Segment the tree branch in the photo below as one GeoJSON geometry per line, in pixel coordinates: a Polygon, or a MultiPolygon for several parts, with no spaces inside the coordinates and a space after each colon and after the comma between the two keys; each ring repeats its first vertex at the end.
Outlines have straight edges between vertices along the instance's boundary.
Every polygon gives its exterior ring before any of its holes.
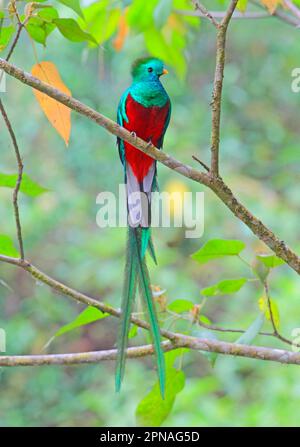
{"type": "MultiPolygon", "coordinates": [[[[34,355],[0,356],[0,367],[31,366],[58,365],[67,365],[82,364],[97,363],[101,361],[111,360],[115,360],[117,356],[117,352],[116,348],[111,350],[95,351],[78,353],[56,354],[34,355]]],[[[153,345],[145,345],[143,346],[128,348],[126,352],[127,358],[135,358],[147,356],[153,354],[153,345]]],[[[171,342],[163,342],[162,347],[165,352],[178,348],[173,346],[171,342]]]]}
{"type": "MultiPolygon", "coordinates": [[[[251,346],[226,342],[181,335],[176,344],[169,341],[162,343],[162,347],[165,352],[180,348],[188,348],[192,350],[208,352],[214,352],[219,354],[249,358],[268,361],[273,361],[278,363],[300,365],[300,353],[277,349],[255,346],[251,346]]],[[[75,353],[61,354],[29,355],[11,356],[0,356],[0,367],[32,366],[55,365],[66,365],[98,363],[101,361],[111,360],[115,360],[117,356],[117,350],[112,350],[98,351],[75,353]]],[[[128,358],[134,358],[147,356],[153,354],[153,345],[142,345],[144,346],[128,348],[126,354],[128,358]]]]}
{"type": "Polygon", "coordinates": [[[226,35],[229,23],[237,4],[238,0],[231,0],[230,4],[224,17],[218,27],[217,35],[216,54],[216,66],[215,70],[214,83],[211,107],[212,105],[212,120],[211,143],[211,173],[214,177],[219,175],[219,154],[220,132],[221,105],[225,60],[226,35]]]}
{"type": "Polygon", "coordinates": [[[220,177],[214,177],[208,174],[200,172],[193,168],[180,162],[163,151],[161,151],[136,136],[134,136],[124,128],[108,118],[82,103],[76,99],[69,96],[47,84],[0,58],[0,68],[23,83],[37,89],[70,108],[85,116],[103,127],[112,134],[128,142],[137,148],[176,172],[196,182],[204,185],[211,189],[220,199],[233,213],[236,217],[250,228],[252,232],[270,248],[274,253],[285,261],[293,269],[300,274],[300,258],[282,241],[247,209],[239,202],[230,189],[220,177]]]}

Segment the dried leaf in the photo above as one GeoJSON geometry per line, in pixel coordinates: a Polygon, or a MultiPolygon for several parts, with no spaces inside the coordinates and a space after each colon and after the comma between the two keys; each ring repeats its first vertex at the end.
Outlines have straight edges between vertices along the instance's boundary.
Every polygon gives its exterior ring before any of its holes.
{"type": "Polygon", "coordinates": [[[262,4],[267,8],[271,15],[272,14],[273,14],[279,5],[282,5],[282,0],[261,0],[262,4]]]}
{"type": "Polygon", "coordinates": [[[116,37],[113,42],[113,45],[116,51],[120,51],[122,50],[127,36],[129,31],[129,29],[126,18],[126,13],[124,13],[124,14],[120,16],[118,28],[118,31],[116,37]]]}
{"type": "MultiPolygon", "coordinates": [[[[45,94],[39,91],[34,89],[34,93],[42,109],[50,122],[68,146],[71,128],[71,110],[66,106],[51,98],[45,94]]],[[[71,97],[70,91],[63,82],[56,67],[52,62],[42,61],[34,66],[32,69],[32,74],[42,81],[58,89],[71,97]]]]}

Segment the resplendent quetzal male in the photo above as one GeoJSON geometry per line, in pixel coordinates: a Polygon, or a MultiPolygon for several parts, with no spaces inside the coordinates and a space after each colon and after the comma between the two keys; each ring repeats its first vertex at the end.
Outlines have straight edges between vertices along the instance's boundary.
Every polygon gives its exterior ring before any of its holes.
{"type": "MultiPolygon", "coordinates": [[[[146,250],[156,263],[155,254],[150,233],[151,217],[151,194],[157,187],[156,161],[130,144],[118,138],[119,153],[124,168],[127,197],[128,223],[128,233],[125,274],[123,289],[122,314],[118,339],[118,353],[116,371],[116,390],[119,391],[124,373],[130,320],[136,293],[138,287],[150,324],[152,340],[156,357],[157,367],[161,393],[164,397],[165,389],[165,366],[158,323],[150,285],[150,281],[145,258],[146,250]]],[[[145,141],[150,142],[158,148],[162,148],[164,136],[170,120],[171,106],[169,97],[160,81],[161,75],[168,73],[161,60],[154,58],[142,58],[135,61],[132,66],[132,83],[122,96],[118,108],[117,120],[119,124],[145,141]]]]}

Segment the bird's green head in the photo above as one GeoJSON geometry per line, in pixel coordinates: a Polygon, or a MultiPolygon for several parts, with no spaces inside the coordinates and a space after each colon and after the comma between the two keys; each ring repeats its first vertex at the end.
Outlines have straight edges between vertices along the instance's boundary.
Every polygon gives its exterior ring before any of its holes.
{"type": "Polygon", "coordinates": [[[140,58],[135,61],[132,66],[131,72],[134,82],[142,81],[146,81],[148,80],[153,81],[158,80],[161,75],[169,73],[164,67],[163,63],[160,59],[149,57],[144,58],[140,58]]]}

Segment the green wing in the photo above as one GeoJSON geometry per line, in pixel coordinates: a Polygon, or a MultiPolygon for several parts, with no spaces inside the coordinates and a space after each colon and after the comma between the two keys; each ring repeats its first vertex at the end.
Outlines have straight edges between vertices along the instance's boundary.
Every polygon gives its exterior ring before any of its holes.
{"type": "MultiPolygon", "coordinates": [[[[117,115],[117,123],[121,126],[123,127],[124,121],[128,123],[128,118],[126,114],[126,105],[127,97],[129,93],[129,89],[127,89],[123,94],[121,98],[118,106],[117,115]]],[[[117,138],[117,144],[121,161],[124,166],[125,166],[124,161],[125,163],[125,153],[124,142],[118,136],[117,138]]]]}
{"type": "Polygon", "coordinates": [[[159,148],[161,149],[163,146],[163,142],[166,131],[169,125],[171,114],[171,103],[170,99],[168,99],[169,105],[168,116],[167,114],[166,120],[164,126],[164,127],[161,138],[159,142],[159,148]]]}
{"type": "MultiPolygon", "coordinates": [[[[170,121],[171,113],[171,103],[170,99],[168,99],[169,105],[168,115],[167,115],[163,130],[162,135],[161,137],[158,146],[160,150],[161,148],[162,150],[165,133],[168,127],[170,121]]],[[[157,177],[157,169],[156,167],[154,178],[153,177],[152,191],[159,191],[159,187],[157,177]]]]}

